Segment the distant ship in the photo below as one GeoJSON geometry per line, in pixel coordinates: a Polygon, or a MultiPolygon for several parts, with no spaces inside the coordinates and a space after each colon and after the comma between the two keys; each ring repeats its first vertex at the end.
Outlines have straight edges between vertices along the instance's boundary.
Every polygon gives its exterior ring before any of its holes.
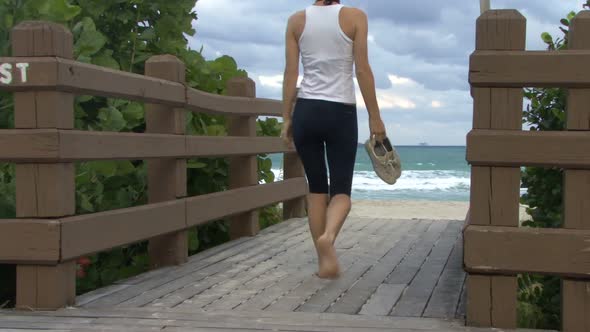
{"type": "Polygon", "coordinates": [[[429,144],[424,142],[418,144],[421,146],[429,146],[429,144]]]}

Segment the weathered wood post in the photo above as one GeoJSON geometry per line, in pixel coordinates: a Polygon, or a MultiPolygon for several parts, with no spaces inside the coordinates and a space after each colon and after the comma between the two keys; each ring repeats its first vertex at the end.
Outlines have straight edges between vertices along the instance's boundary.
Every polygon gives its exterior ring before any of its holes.
{"type": "MultiPolygon", "coordinates": [[[[147,161],[148,171],[148,191],[149,203],[154,203],[187,197],[187,172],[186,159],[158,159],[147,161]]],[[[186,231],[181,231],[172,234],[161,236],[150,240],[148,248],[151,268],[157,268],[163,266],[178,265],[188,261],[188,240],[186,231]]],[[[151,133],[185,135],[186,117],[185,111],[166,106],[153,104],[146,104],[146,132],[151,133]]],[[[171,55],[152,56],[145,64],[145,75],[184,84],[186,72],[185,64],[177,58],[171,55]]]]}
{"type": "MultiPolygon", "coordinates": [[[[302,177],[306,176],[303,167],[303,166],[297,154],[295,153],[284,153],[284,165],[283,176],[285,180],[295,178],[302,177]]],[[[300,197],[292,200],[287,201],[283,203],[283,219],[286,220],[293,218],[299,218],[307,216],[306,207],[306,197],[300,197]]]]}
{"type": "MultiPolygon", "coordinates": [[[[257,155],[252,156],[241,156],[229,158],[229,188],[234,189],[258,184],[258,168],[257,155]]],[[[258,210],[253,210],[230,218],[230,237],[233,239],[255,235],[260,231],[259,220],[259,214],[258,210]]],[[[232,136],[256,137],[256,116],[230,116],[228,119],[228,134],[232,136]]],[[[256,90],[255,83],[252,79],[245,77],[237,77],[229,80],[227,84],[227,96],[248,97],[252,98],[256,97],[256,90]]]]}
{"type": "MultiPolygon", "coordinates": [[[[485,225],[519,227],[520,177],[520,167],[472,167],[470,222],[474,225],[485,225]]],[[[517,276],[492,276],[469,274],[467,281],[467,324],[474,326],[506,328],[516,328],[517,320],[517,276]]],[[[518,88],[474,88],[472,92],[474,99],[474,129],[522,130],[523,89],[518,88]]],[[[524,50],[526,37],[526,20],[517,10],[489,10],[477,19],[476,50],[502,51],[507,50],[524,50]]]]}
{"type": "MultiPolygon", "coordinates": [[[[584,170],[565,170],[564,197],[564,228],[584,230],[590,229],[590,171],[584,170]]],[[[562,304],[563,308],[563,331],[588,331],[590,324],[590,282],[564,279],[562,284],[563,296],[562,304]]],[[[590,89],[569,89],[567,105],[567,131],[590,131],[590,89]]],[[[582,11],[572,20],[570,30],[568,48],[574,50],[590,50],[590,11],[582,11]]]]}
{"type": "MultiPolygon", "coordinates": [[[[58,218],[75,214],[75,169],[73,163],[32,163],[28,164],[16,164],[16,213],[18,218],[58,218]]],[[[70,261],[51,266],[31,265],[17,265],[17,294],[16,307],[22,309],[51,310],[74,304],[76,284],[76,262],[70,261]]],[[[20,129],[52,128],[65,129],[72,129],[74,124],[73,95],[54,91],[14,92],[15,128],[20,129]]],[[[64,26],[47,22],[23,22],[12,29],[11,36],[13,57],[33,57],[50,56],[73,59],[73,36],[64,26]]],[[[29,76],[44,74],[31,72],[29,76]]]]}

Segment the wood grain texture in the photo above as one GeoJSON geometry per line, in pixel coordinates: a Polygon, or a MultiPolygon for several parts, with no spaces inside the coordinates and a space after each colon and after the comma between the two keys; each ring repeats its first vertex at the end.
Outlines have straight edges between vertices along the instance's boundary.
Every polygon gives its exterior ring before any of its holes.
{"type": "MultiPolygon", "coordinates": [[[[305,177],[305,172],[299,156],[295,153],[283,153],[283,170],[285,179],[301,177],[305,177]]],[[[307,214],[306,197],[301,197],[291,200],[283,202],[283,218],[285,219],[305,217],[307,214]]]]}
{"type": "MultiPolygon", "coordinates": [[[[187,262],[188,256],[188,234],[184,227],[186,223],[186,205],[182,202],[177,212],[172,212],[169,216],[163,215],[157,215],[156,223],[169,225],[181,230],[173,233],[165,234],[161,233],[149,240],[148,249],[151,269],[164,266],[177,265],[187,262]],[[175,223],[169,223],[171,219],[175,223]]],[[[186,160],[180,159],[166,158],[168,159],[147,160],[148,199],[149,203],[155,203],[173,200],[187,196],[187,175],[186,160]]],[[[147,104],[145,110],[146,132],[150,133],[178,135],[179,138],[184,136],[186,125],[186,115],[183,111],[175,109],[169,105],[147,104]]],[[[151,56],[146,62],[145,67],[146,76],[163,79],[181,84],[183,91],[186,78],[186,68],[184,63],[172,55],[151,56]]],[[[180,151],[185,145],[177,145],[180,151]]],[[[127,231],[133,233],[133,228],[127,231]]],[[[181,96],[184,97],[184,90],[181,96]]]]}
{"type": "Polygon", "coordinates": [[[4,263],[51,264],[56,264],[60,259],[60,254],[61,226],[59,221],[43,220],[11,220],[5,219],[0,221],[0,262],[4,263]]]}
{"type": "Polygon", "coordinates": [[[530,87],[590,88],[590,79],[587,78],[590,73],[582,69],[584,63],[590,62],[590,54],[589,50],[545,51],[478,51],[471,54],[469,80],[472,86],[477,87],[515,88],[530,87]],[[538,68],[545,68],[539,72],[538,68]]]}
{"type": "MultiPolygon", "coordinates": [[[[16,217],[21,218],[58,218],[75,214],[75,169],[72,163],[17,164],[15,174],[16,184],[16,217]]],[[[55,309],[73,304],[75,300],[76,281],[76,264],[70,261],[46,266],[40,265],[17,265],[17,291],[16,306],[20,308],[35,309],[55,309]]],[[[40,91],[33,93],[14,93],[15,128],[55,128],[72,129],[74,114],[73,96],[51,91],[40,91]]],[[[73,57],[73,47],[72,34],[61,25],[45,22],[33,22],[27,21],[19,24],[11,30],[13,56],[22,57],[49,56],[58,57],[67,61],[73,57]]],[[[47,239],[38,239],[40,245],[55,241],[56,237],[61,240],[58,226],[47,234],[47,239]]],[[[44,67],[50,72],[32,72],[30,76],[32,81],[47,74],[58,73],[52,68],[44,67]]],[[[22,244],[24,250],[38,244],[22,244]]],[[[16,84],[26,84],[21,76],[21,80],[16,84]]],[[[26,62],[26,58],[20,58],[20,62],[26,62]]]]}
{"type": "Polygon", "coordinates": [[[307,185],[304,178],[297,178],[268,184],[253,186],[222,192],[187,198],[187,220],[188,226],[194,226],[202,224],[209,221],[246,212],[253,209],[262,207],[304,195],[307,189],[307,185]]]}
{"type": "MultiPolygon", "coordinates": [[[[476,35],[476,50],[471,57],[470,66],[470,80],[474,102],[474,130],[486,134],[494,130],[500,130],[507,134],[520,133],[522,126],[523,91],[519,85],[504,85],[489,81],[492,66],[508,66],[505,62],[516,62],[519,55],[524,53],[526,42],[526,20],[517,10],[490,10],[483,13],[477,20],[476,35]]],[[[469,220],[471,224],[519,227],[519,212],[520,164],[498,165],[489,162],[481,163],[472,162],[468,154],[468,160],[473,167],[472,176],[470,213],[469,220]],[[491,166],[513,166],[509,168],[489,167],[491,166]]],[[[468,301],[467,318],[468,324],[476,326],[490,326],[502,328],[516,328],[516,288],[512,289],[503,286],[504,279],[497,279],[493,276],[474,276],[467,290],[482,298],[476,301],[468,301]],[[494,318],[496,314],[493,305],[493,301],[506,301],[504,320],[494,318]]],[[[493,144],[489,146],[489,150],[476,144],[468,139],[468,152],[494,154],[500,146],[493,144]]],[[[502,79],[511,83],[523,73],[528,74],[520,69],[507,74],[502,79]]],[[[464,247],[465,255],[471,248],[464,247]]],[[[516,276],[511,276],[512,281],[516,283],[516,276]]]]}
{"type": "Polygon", "coordinates": [[[71,259],[116,247],[145,240],[157,235],[167,234],[187,228],[186,221],[185,202],[181,200],[168,202],[150,204],[143,206],[66,218],[62,220],[62,260],[71,259]]]}
{"type": "MultiPolygon", "coordinates": [[[[590,191],[590,171],[566,169],[564,173],[564,223],[563,228],[590,231],[588,195],[590,191]]],[[[587,315],[590,310],[590,281],[564,279],[562,283],[562,326],[564,331],[590,331],[590,320],[587,315]]],[[[590,100],[590,89],[571,89],[568,91],[566,116],[567,131],[590,134],[590,112],[587,105],[590,100]]],[[[568,48],[575,50],[590,50],[590,11],[581,11],[571,22],[568,48]]],[[[580,157],[586,153],[580,152],[580,157]]]]}
{"type": "MultiPolygon", "coordinates": [[[[249,156],[233,157],[229,158],[229,188],[234,189],[258,184],[258,163],[257,156],[249,156]]],[[[230,225],[229,233],[231,238],[234,239],[246,236],[254,236],[260,231],[259,216],[259,210],[250,210],[233,216],[229,219],[230,225]]],[[[256,124],[257,116],[232,116],[228,117],[228,134],[231,136],[248,137],[256,137],[257,133],[256,124]]],[[[255,98],[256,94],[256,86],[254,81],[247,77],[238,77],[230,79],[227,83],[227,94],[231,96],[240,97],[255,98]]]]}
{"type": "Polygon", "coordinates": [[[584,152],[590,148],[590,133],[586,131],[558,131],[530,132],[506,130],[473,130],[468,135],[467,160],[473,165],[501,166],[508,167],[524,166],[559,167],[574,169],[590,169],[590,158],[584,152]]]}
{"type": "Polygon", "coordinates": [[[534,273],[567,276],[578,278],[590,278],[590,231],[584,230],[550,229],[524,228],[470,225],[465,232],[465,264],[468,271],[479,273],[512,274],[523,273],[534,273]],[[531,258],[526,252],[539,252],[538,258],[531,258]],[[551,246],[546,245],[551,242],[551,246]]]}

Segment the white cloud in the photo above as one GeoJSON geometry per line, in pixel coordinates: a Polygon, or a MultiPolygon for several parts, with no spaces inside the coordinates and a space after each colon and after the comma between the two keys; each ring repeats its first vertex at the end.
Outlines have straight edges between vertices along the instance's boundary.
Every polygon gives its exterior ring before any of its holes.
{"type": "MultiPolygon", "coordinates": [[[[468,74],[469,56],[475,45],[475,21],[479,13],[479,3],[475,1],[453,0],[428,2],[426,11],[422,2],[382,0],[347,0],[346,5],[359,7],[368,13],[369,21],[369,53],[371,65],[376,78],[377,96],[384,120],[395,144],[415,144],[421,142],[452,145],[464,144],[466,134],[470,130],[472,118],[472,100],[469,93],[468,74]]],[[[244,68],[257,83],[257,93],[260,97],[281,99],[282,77],[284,62],[284,31],[288,17],[297,10],[301,10],[312,2],[283,0],[278,1],[269,6],[268,2],[257,0],[198,0],[195,10],[200,18],[194,23],[197,35],[189,38],[191,48],[196,49],[204,48],[203,54],[207,59],[227,53],[235,58],[240,68],[244,68]]],[[[562,36],[558,29],[560,19],[571,10],[581,10],[585,0],[553,0],[549,1],[529,0],[493,0],[492,5],[495,9],[516,8],[527,18],[527,47],[532,50],[545,48],[539,35],[546,30],[558,37],[562,36]]],[[[361,93],[356,87],[359,112],[359,138],[361,142],[368,134],[367,116],[361,93]]]]}
{"type": "Polygon", "coordinates": [[[431,102],[431,106],[434,108],[440,108],[442,107],[442,103],[440,101],[434,100],[431,102]]]}
{"type": "Polygon", "coordinates": [[[411,79],[406,77],[402,77],[390,74],[388,77],[392,85],[404,85],[411,86],[416,85],[416,82],[411,79]]]}
{"type": "Polygon", "coordinates": [[[265,76],[260,75],[262,76],[258,76],[260,84],[267,87],[274,88],[281,88],[283,83],[283,75],[265,76]]]}

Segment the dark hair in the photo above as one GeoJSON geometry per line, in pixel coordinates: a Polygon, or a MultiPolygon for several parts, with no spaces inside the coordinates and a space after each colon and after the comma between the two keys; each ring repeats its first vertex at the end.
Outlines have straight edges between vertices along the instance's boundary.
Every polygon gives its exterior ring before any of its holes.
{"type": "Polygon", "coordinates": [[[339,3],[340,3],[340,0],[324,0],[323,3],[324,1],[324,5],[332,5],[334,2],[339,3]]]}

